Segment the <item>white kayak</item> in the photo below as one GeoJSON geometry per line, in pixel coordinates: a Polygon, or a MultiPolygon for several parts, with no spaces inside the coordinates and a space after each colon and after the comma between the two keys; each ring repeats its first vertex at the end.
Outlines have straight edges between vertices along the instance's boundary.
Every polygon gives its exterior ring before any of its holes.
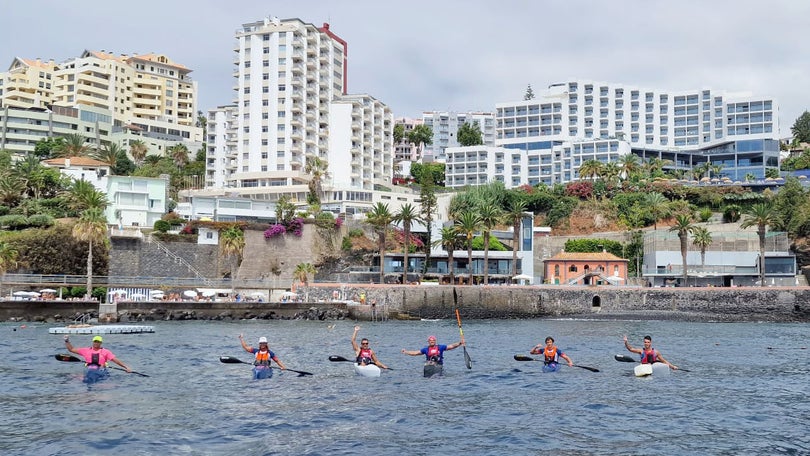
{"type": "Polygon", "coordinates": [[[670,373],[670,368],[666,364],[659,362],[651,364],[641,364],[637,365],[634,369],[634,373],[636,377],[657,376],[668,376],[670,373]]]}
{"type": "Polygon", "coordinates": [[[361,376],[366,377],[381,377],[381,369],[377,366],[373,364],[363,365],[358,364],[354,362],[354,369],[355,373],[361,376]]]}

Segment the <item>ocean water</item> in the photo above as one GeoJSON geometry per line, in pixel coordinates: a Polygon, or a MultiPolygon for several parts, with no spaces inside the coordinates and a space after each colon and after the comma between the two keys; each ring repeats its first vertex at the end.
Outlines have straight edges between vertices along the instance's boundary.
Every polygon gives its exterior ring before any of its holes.
{"type": "MultiPolygon", "coordinates": [[[[55,361],[53,354],[65,352],[61,336],[47,334],[48,326],[0,324],[0,455],[268,455],[273,454],[310,455],[366,454],[403,456],[424,454],[703,455],[810,454],[810,399],[810,325],[762,323],[686,323],[667,321],[534,320],[466,321],[463,326],[474,368],[466,370],[461,349],[445,353],[445,376],[423,379],[421,358],[402,355],[400,349],[420,349],[432,333],[447,345],[460,339],[455,320],[361,323],[360,337],[368,337],[381,360],[394,369],[375,379],[354,376],[350,363],[329,363],[328,355],[353,356],[349,340],[355,322],[269,321],[209,322],[156,322],[154,334],[106,335],[104,345],[146,378],[113,371],[110,379],[95,385],[82,384],[82,364],[55,361]],[[271,380],[253,381],[249,365],[219,363],[220,355],[249,359],[236,338],[241,332],[252,345],[261,335],[269,338],[270,346],[289,368],[312,372],[313,377],[277,372],[271,380]],[[646,333],[667,359],[689,371],[656,378],[637,378],[632,375],[633,364],[614,361],[613,354],[630,354],[622,346],[623,333],[638,347],[646,333]],[[600,373],[564,366],[560,372],[543,374],[539,362],[515,362],[513,354],[525,354],[550,334],[575,363],[600,369],[600,373]]],[[[89,345],[90,336],[72,336],[74,346],[89,345]]]]}

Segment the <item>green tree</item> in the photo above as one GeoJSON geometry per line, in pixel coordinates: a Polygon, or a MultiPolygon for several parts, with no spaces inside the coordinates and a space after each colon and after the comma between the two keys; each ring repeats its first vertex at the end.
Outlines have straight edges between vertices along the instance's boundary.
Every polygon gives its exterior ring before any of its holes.
{"type": "Polygon", "coordinates": [[[189,151],[186,145],[182,143],[179,143],[169,148],[168,152],[170,157],[177,167],[180,168],[184,167],[189,161],[189,151]]]}
{"type": "Polygon", "coordinates": [[[433,131],[429,126],[422,124],[416,125],[413,129],[406,134],[408,141],[418,146],[420,152],[420,156],[424,148],[424,145],[432,144],[433,131]]]}
{"type": "Polygon", "coordinates": [[[141,140],[133,140],[129,142],[130,154],[134,161],[137,166],[141,166],[148,153],[148,148],[145,142],[141,140]]]}
{"type": "Polygon", "coordinates": [[[296,207],[294,203],[292,203],[287,195],[282,195],[278,200],[276,206],[276,223],[281,224],[287,226],[292,222],[295,217],[295,213],[296,207]]]}
{"type": "Polygon", "coordinates": [[[0,276],[4,275],[9,269],[16,267],[17,263],[18,251],[12,246],[5,242],[0,241],[0,276]]]}
{"type": "Polygon", "coordinates": [[[458,240],[458,232],[454,226],[446,226],[441,229],[440,234],[440,238],[433,242],[433,246],[440,246],[448,253],[448,269],[450,284],[455,284],[454,269],[454,252],[457,246],[458,240]]]}
{"type": "Polygon", "coordinates": [[[437,211],[438,203],[432,174],[426,173],[420,182],[420,205],[419,214],[426,227],[427,233],[427,240],[429,241],[424,243],[424,247],[425,259],[422,272],[423,276],[427,272],[427,268],[430,262],[430,257],[432,237],[432,226],[437,211]]]}
{"type": "Polygon", "coordinates": [[[90,155],[94,159],[103,162],[112,169],[114,169],[120,155],[124,150],[119,144],[115,143],[105,144],[100,150],[95,151],[90,155]]]}
{"type": "Polygon", "coordinates": [[[504,215],[505,220],[512,228],[512,252],[513,252],[511,277],[517,276],[517,253],[520,248],[520,239],[522,228],[522,222],[525,215],[527,205],[524,201],[518,198],[512,198],[510,201],[509,206],[504,215]]]}
{"type": "Polygon", "coordinates": [[[810,142],[810,113],[806,109],[796,120],[791,128],[792,133],[795,141],[807,143],[810,142]]]}
{"type": "Polygon", "coordinates": [[[402,141],[405,137],[405,129],[403,124],[402,124],[397,123],[394,127],[393,132],[393,140],[395,145],[401,143],[402,141]]]}
{"type": "Polygon", "coordinates": [[[293,272],[293,278],[303,284],[305,288],[305,302],[309,302],[309,277],[310,273],[313,277],[317,272],[316,268],[310,263],[299,263],[295,268],[293,272]]]}
{"type": "Polygon", "coordinates": [[[385,283],[384,277],[386,241],[386,236],[390,226],[394,219],[394,215],[390,211],[387,203],[377,202],[370,211],[366,213],[366,221],[374,230],[378,236],[379,255],[380,265],[380,283],[385,283]]]}
{"type": "Polygon", "coordinates": [[[44,138],[40,140],[35,144],[34,153],[37,159],[41,160],[50,159],[60,150],[64,147],[65,141],[63,137],[51,137],[47,138],[44,138]]]}
{"type": "Polygon", "coordinates": [[[69,134],[64,137],[64,142],[61,143],[61,147],[52,151],[52,156],[57,157],[62,157],[66,158],[73,157],[80,157],[88,155],[92,149],[86,142],[86,138],[80,134],[72,133],[74,134],[69,134]]]}
{"type": "Polygon", "coordinates": [[[661,194],[656,192],[654,192],[646,195],[643,202],[647,209],[654,219],[654,229],[657,229],[657,222],[663,218],[667,217],[671,214],[669,200],[661,194]]]}
{"type": "Polygon", "coordinates": [[[66,192],[68,204],[74,211],[79,212],[92,208],[97,208],[103,210],[108,206],[108,201],[105,193],[99,190],[89,182],[84,180],[74,180],[66,192]]]}
{"type": "Polygon", "coordinates": [[[705,255],[707,248],[713,243],[713,239],[710,233],[707,228],[700,226],[695,226],[692,231],[693,235],[693,244],[700,249],[701,255],[701,268],[705,267],[705,255]]]}
{"type": "Polygon", "coordinates": [[[503,211],[498,206],[493,203],[488,203],[479,207],[478,216],[480,220],[484,247],[484,285],[488,285],[488,274],[489,266],[488,261],[490,245],[490,236],[492,231],[504,215],[503,211]]]}
{"type": "Polygon", "coordinates": [[[526,101],[533,100],[535,97],[534,93],[532,89],[531,84],[528,84],[523,100],[526,101]]]}
{"type": "Polygon", "coordinates": [[[102,209],[98,207],[91,207],[83,211],[79,219],[73,227],[72,232],[73,237],[81,242],[88,242],[86,290],[89,290],[85,296],[86,300],[90,298],[90,291],[92,291],[93,259],[93,245],[103,243],[107,238],[107,223],[102,209]]]}
{"type": "Polygon", "coordinates": [[[457,130],[457,140],[460,146],[472,146],[484,144],[483,137],[479,124],[476,122],[466,122],[457,130]]]}
{"type": "Polygon", "coordinates": [[[628,179],[635,174],[642,170],[642,164],[639,157],[635,154],[629,153],[620,157],[618,161],[622,176],[626,179],[628,179]]]}
{"type": "Polygon", "coordinates": [[[765,241],[768,225],[776,225],[780,223],[779,217],[773,206],[769,203],[758,203],[751,206],[744,214],[744,219],[740,226],[743,230],[756,225],[759,242],[760,255],[759,262],[760,286],[765,287],[765,241]]]}
{"type": "Polygon", "coordinates": [[[675,218],[675,225],[670,228],[670,231],[676,231],[680,241],[680,247],[682,258],[682,276],[683,282],[682,286],[687,286],[688,275],[687,262],[688,242],[689,234],[695,229],[690,215],[682,214],[678,214],[675,218]]]}
{"type": "Polygon", "coordinates": [[[329,176],[328,169],[328,162],[320,157],[312,156],[306,157],[305,172],[310,175],[309,187],[310,193],[310,204],[316,203],[320,204],[322,196],[322,181],[329,176]]]}
{"type": "Polygon", "coordinates": [[[580,179],[595,179],[601,177],[603,168],[603,163],[597,160],[587,160],[580,165],[578,172],[580,179]]]}
{"type": "Polygon", "coordinates": [[[476,232],[481,228],[481,220],[477,212],[470,211],[466,211],[459,214],[458,218],[454,221],[457,232],[461,234],[465,240],[465,244],[467,248],[468,258],[467,269],[469,276],[469,283],[472,283],[473,268],[472,247],[472,242],[476,232]]]}
{"type": "Polygon", "coordinates": [[[393,216],[393,221],[403,224],[402,225],[404,236],[404,246],[403,250],[404,254],[403,265],[403,272],[402,283],[407,285],[408,281],[409,255],[412,223],[421,222],[421,218],[416,208],[408,202],[400,207],[400,210],[393,216]]]}
{"type": "Polygon", "coordinates": [[[207,118],[202,110],[198,110],[197,113],[197,118],[195,123],[195,127],[202,128],[203,132],[203,138],[207,138],[207,118]]]}
{"type": "Polygon", "coordinates": [[[238,226],[231,226],[221,231],[219,237],[219,248],[221,255],[228,259],[230,264],[230,277],[232,281],[236,278],[236,271],[241,259],[245,245],[244,233],[238,226]]]}
{"type": "Polygon", "coordinates": [[[434,184],[439,185],[444,185],[445,179],[445,164],[440,162],[434,162],[422,164],[422,163],[415,162],[411,164],[411,175],[416,182],[423,182],[426,174],[430,174],[434,184]]]}

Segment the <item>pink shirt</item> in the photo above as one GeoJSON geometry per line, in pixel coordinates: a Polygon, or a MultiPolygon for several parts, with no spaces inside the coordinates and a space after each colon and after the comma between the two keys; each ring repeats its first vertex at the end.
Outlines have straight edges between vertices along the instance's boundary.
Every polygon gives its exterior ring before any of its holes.
{"type": "Polygon", "coordinates": [[[76,348],[76,352],[80,355],[84,357],[85,360],[89,365],[92,361],[92,355],[98,353],[99,364],[102,366],[105,366],[107,362],[115,358],[115,355],[110,351],[104,348],[98,349],[100,350],[95,350],[91,347],[76,348]]]}

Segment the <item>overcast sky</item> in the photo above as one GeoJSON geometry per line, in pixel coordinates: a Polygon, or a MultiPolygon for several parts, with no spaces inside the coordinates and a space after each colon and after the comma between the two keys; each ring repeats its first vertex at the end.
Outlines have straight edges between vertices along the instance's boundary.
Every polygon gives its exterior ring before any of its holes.
{"type": "Polygon", "coordinates": [[[396,117],[419,117],[424,110],[493,111],[495,103],[521,100],[529,83],[537,94],[553,83],[579,78],[667,90],[710,89],[774,96],[780,105],[781,134],[788,135],[794,120],[808,107],[810,80],[810,42],[806,32],[810,2],[795,0],[638,0],[571,0],[545,1],[441,0],[400,2],[355,0],[349,1],[141,0],[134,2],[90,0],[57,1],[24,0],[4,3],[0,28],[0,64],[6,70],[14,57],[66,60],[88,49],[119,53],[161,53],[193,70],[192,77],[199,82],[199,110],[233,102],[233,34],[242,24],[270,16],[299,19],[318,26],[329,21],[333,32],[348,42],[348,93],[368,93],[390,106],[396,117]]]}

